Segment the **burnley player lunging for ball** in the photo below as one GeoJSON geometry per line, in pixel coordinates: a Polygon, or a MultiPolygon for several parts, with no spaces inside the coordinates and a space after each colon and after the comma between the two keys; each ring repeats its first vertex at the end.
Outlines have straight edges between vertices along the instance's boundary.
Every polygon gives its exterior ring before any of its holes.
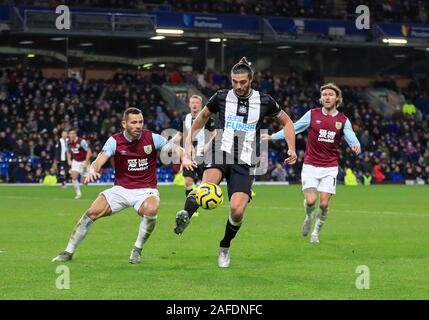
{"type": "MultiPolygon", "coordinates": [[[[310,110],[300,119],[294,125],[297,134],[308,129],[308,139],[301,176],[302,188],[305,197],[304,204],[306,215],[301,232],[303,236],[307,236],[310,230],[315,213],[317,197],[317,191],[320,195],[319,208],[316,217],[316,222],[311,237],[311,243],[319,243],[319,234],[328,216],[328,209],[330,198],[336,191],[336,186],[338,171],[339,149],[341,139],[343,136],[350,147],[356,155],[361,154],[360,144],[353,130],[349,119],[342,113],[336,109],[342,104],[342,93],[339,87],[332,83],[328,83],[320,88],[320,102],[323,107],[310,110]]],[[[283,131],[279,131],[271,136],[267,135],[262,135],[260,139],[265,140],[267,139],[278,140],[284,138],[283,131]]]]}
{"type": "MultiPolygon", "coordinates": [[[[184,150],[178,146],[168,142],[164,137],[143,129],[143,116],[140,110],[136,108],[128,108],[123,115],[122,124],[124,131],[115,134],[108,139],[96,160],[92,163],[85,183],[93,182],[100,177],[100,170],[110,157],[114,157],[115,173],[115,185],[111,188],[101,192],[88,210],[83,215],[75,227],[65,250],[52,260],[56,262],[70,261],[78,245],[85,237],[92,223],[103,217],[109,216],[131,206],[142,218],[137,238],[129,259],[129,263],[139,263],[143,246],[155,228],[160,199],[157,187],[156,166],[158,150],[166,151],[170,149],[183,159],[184,150]]],[[[189,161],[184,161],[184,165],[188,167],[196,167],[196,164],[189,161]]]]}
{"type": "MultiPolygon", "coordinates": [[[[225,176],[226,178],[230,203],[230,213],[226,223],[224,236],[220,243],[218,258],[218,266],[224,268],[230,266],[230,245],[240,228],[247,205],[251,198],[251,194],[256,156],[260,140],[260,129],[266,116],[279,119],[284,128],[285,137],[289,147],[287,163],[292,163],[296,162],[295,145],[295,135],[292,121],[271,96],[258,91],[251,88],[254,72],[246,58],[242,58],[231,70],[232,90],[220,90],[212,96],[207,104],[195,119],[185,145],[186,154],[185,159],[194,161],[195,153],[192,141],[213,114],[217,114],[219,119],[219,129],[210,154],[206,156],[202,182],[207,183],[219,184],[225,176]]],[[[173,231],[177,234],[181,234],[188,225],[192,216],[199,206],[195,199],[195,190],[188,195],[184,208],[176,214],[176,225],[173,231]]]]}

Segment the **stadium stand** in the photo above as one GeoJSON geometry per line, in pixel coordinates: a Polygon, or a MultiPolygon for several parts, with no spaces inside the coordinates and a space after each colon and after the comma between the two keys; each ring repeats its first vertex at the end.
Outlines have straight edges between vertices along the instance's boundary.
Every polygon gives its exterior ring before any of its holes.
{"type": "MultiPolygon", "coordinates": [[[[93,148],[95,157],[108,135],[120,129],[120,115],[124,107],[137,106],[143,110],[147,128],[159,133],[166,128],[178,128],[182,113],[168,108],[154,87],[153,82],[185,83],[194,84],[209,98],[217,89],[230,87],[227,74],[212,72],[201,74],[194,72],[162,71],[141,75],[118,71],[111,81],[85,79],[80,82],[74,78],[44,78],[40,69],[18,66],[0,70],[0,172],[1,180],[11,182],[40,182],[52,167],[55,141],[63,128],[78,127],[81,135],[89,140],[93,148]]],[[[363,155],[356,159],[344,142],[341,154],[339,181],[343,180],[347,168],[351,168],[362,183],[369,176],[373,176],[372,182],[420,183],[429,182],[429,147],[428,114],[429,104],[427,94],[412,84],[398,92],[406,98],[408,104],[414,104],[425,117],[418,122],[413,114],[404,113],[400,105],[390,120],[375,111],[358,95],[362,88],[343,87],[345,104],[341,109],[350,119],[362,145],[363,155]]],[[[288,75],[275,75],[269,72],[259,72],[253,87],[273,96],[280,103],[293,120],[297,120],[309,109],[317,106],[319,84],[310,76],[292,72],[288,75]]],[[[273,179],[276,166],[285,158],[285,143],[271,143],[267,159],[269,168],[267,174],[256,179],[268,181],[273,179]]],[[[299,156],[297,164],[285,167],[287,182],[299,182],[307,136],[300,133],[297,137],[297,149],[299,156]]],[[[173,169],[169,167],[158,168],[158,177],[160,182],[171,182],[173,178],[173,169]]],[[[111,168],[106,167],[100,182],[111,182],[115,176],[111,168]]],[[[273,132],[280,129],[276,123],[266,123],[266,128],[273,132]]]]}
{"type": "Polygon", "coordinates": [[[362,1],[358,0],[295,0],[291,1],[271,0],[213,0],[205,1],[193,0],[141,1],[110,0],[106,1],[98,0],[73,0],[67,1],[45,0],[18,0],[15,5],[57,6],[65,3],[71,7],[111,8],[116,9],[131,9],[145,11],[153,9],[166,11],[189,12],[197,12],[223,14],[232,14],[266,16],[276,16],[335,19],[348,20],[355,19],[355,8],[359,5],[363,4],[367,5],[373,14],[372,20],[379,22],[403,22],[428,23],[429,7],[427,1],[389,0],[362,1]]]}

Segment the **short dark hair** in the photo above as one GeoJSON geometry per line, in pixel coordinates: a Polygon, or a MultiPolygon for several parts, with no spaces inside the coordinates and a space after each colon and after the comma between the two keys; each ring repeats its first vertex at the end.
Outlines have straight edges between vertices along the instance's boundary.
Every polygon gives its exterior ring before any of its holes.
{"type": "Polygon", "coordinates": [[[254,70],[251,67],[251,62],[248,61],[246,57],[242,57],[239,62],[234,65],[231,70],[231,73],[236,74],[248,73],[250,78],[252,79],[254,74],[254,70]]]}
{"type": "Polygon", "coordinates": [[[128,108],[124,111],[123,116],[123,120],[125,120],[129,114],[142,114],[142,111],[140,109],[133,107],[129,107],[131,108],[128,108]]]}
{"type": "MultiPolygon", "coordinates": [[[[77,133],[77,129],[72,127],[68,129],[68,132],[69,133],[73,131],[77,133]]],[[[63,130],[63,131],[67,131],[67,130],[63,130]]]]}

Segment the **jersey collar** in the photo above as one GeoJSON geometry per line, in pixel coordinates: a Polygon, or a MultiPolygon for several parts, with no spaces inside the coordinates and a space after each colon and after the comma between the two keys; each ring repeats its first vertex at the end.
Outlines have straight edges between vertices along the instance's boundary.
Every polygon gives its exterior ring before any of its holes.
{"type": "MultiPolygon", "coordinates": [[[[322,109],[322,113],[326,116],[328,116],[328,114],[325,110],[323,106],[322,109]]],[[[337,114],[338,116],[339,111],[337,109],[334,114],[330,116],[335,117],[337,114]]]]}
{"type": "Polygon", "coordinates": [[[232,90],[234,94],[237,98],[246,99],[250,98],[253,94],[253,90],[252,87],[248,95],[246,96],[238,96],[235,92],[233,88],[232,90]]]}
{"type": "MultiPolygon", "coordinates": [[[[130,143],[134,141],[133,140],[129,138],[125,130],[124,129],[123,134],[124,138],[130,143]]],[[[139,140],[141,137],[141,133],[139,137],[137,140],[139,140]]]]}

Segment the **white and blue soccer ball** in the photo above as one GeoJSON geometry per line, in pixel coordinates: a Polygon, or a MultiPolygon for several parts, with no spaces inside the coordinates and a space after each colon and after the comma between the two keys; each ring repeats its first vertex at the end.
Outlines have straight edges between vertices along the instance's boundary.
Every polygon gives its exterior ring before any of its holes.
{"type": "Polygon", "coordinates": [[[211,210],[216,208],[223,203],[223,195],[222,190],[219,185],[211,183],[203,183],[197,188],[196,193],[196,200],[198,204],[199,204],[201,208],[211,210]]]}

